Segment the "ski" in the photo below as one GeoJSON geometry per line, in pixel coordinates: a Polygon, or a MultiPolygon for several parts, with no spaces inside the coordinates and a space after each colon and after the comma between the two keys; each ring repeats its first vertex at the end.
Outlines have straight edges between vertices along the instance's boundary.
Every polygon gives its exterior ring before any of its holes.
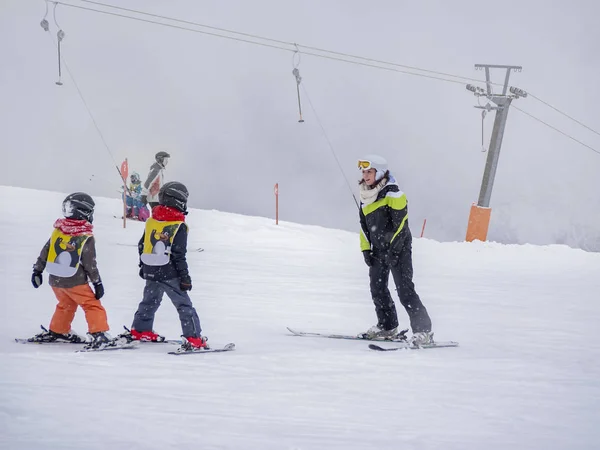
{"type": "MultiPolygon", "coordinates": [[[[134,247],[138,247],[138,244],[117,243],[116,243],[116,245],[121,246],[134,247]]],[[[191,252],[204,252],[205,250],[204,248],[200,247],[197,248],[188,250],[191,252]]]]}
{"type": "Polygon", "coordinates": [[[387,342],[402,343],[407,341],[406,333],[408,332],[408,328],[399,332],[396,336],[392,337],[382,338],[368,338],[365,334],[359,335],[329,334],[325,333],[305,332],[292,329],[287,326],[287,330],[296,336],[315,337],[329,338],[334,339],[355,340],[370,341],[387,342]]]}
{"type": "MultiPolygon", "coordinates": [[[[144,223],[145,221],[138,219],[136,219],[132,217],[127,217],[125,218],[129,221],[138,222],[144,223]]],[[[116,219],[123,220],[123,216],[112,215],[116,219]]]]}
{"type": "MultiPolygon", "coordinates": [[[[138,247],[138,244],[131,244],[121,243],[117,243],[115,244],[119,246],[134,247],[138,247]]],[[[206,250],[204,249],[205,248],[199,247],[195,249],[189,249],[190,252],[203,252],[206,250]]]]}
{"type": "MultiPolygon", "coordinates": [[[[98,348],[86,348],[84,347],[77,350],[74,352],[89,352],[110,350],[131,349],[138,348],[138,341],[134,341],[130,343],[124,343],[118,344],[111,346],[106,346],[98,348]]],[[[26,344],[47,345],[53,346],[62,345],[74,345],[84,346],[90,343],[86,341],[80,342],[54,341],[50,342],[36,341],[32,341],[28,339],[14,338],[16,343],[26,344]]]]}
{"type": "Polygon", "coordinates": [[[177,345],[181,345],[183,341],[182,340],[174,339],[164,339],[166,340],[158,341],[135,341],[145,345],[148,344],[166,344],[177,345]]]}
{"type": "Polygon", "coordinates": [[[15,343],[32,344],[78,344],[83,345],[89,342],[84,338],[86,337],[81,336],[76,333],[72,334],[70,340],[67,340],[60,338],[52,340],[40,340],[45,333],[49,333],[49,330],[42,325],[40,327],[44,333],[34,336],[30,338],[15,338],[15,343]]]}
{"type": "Polygon", "coordinates": [[[84,345],[87,343],[86,341],[82,342],[59,341],[47,342],[29,340],[33,338],[24,339],[26,338],[15,338],[15,342],[18,343],[25,344],[52,345],[63,344],[74,345],[72,344],[80,345],[84,345]]]}
{"type": "Polygon", "coordinates": [[[87,348],[85,347],[76,351],[76,353],[83,352],[97,352],[102,351],[117,350],[134,349],[139,348],[139,344],[136,340],[135,342],[115,343],[112,345],[107,345],[96,348],[87,348]]]}
{"type": "Polygon", "coordinates": [[[408,342],[403,343],[394,347],[389,347],[385,348],[375,344],[369,344],[369,348],[373,350],[380,351],[394,351],[410,349],[412,350],[425,349],[439,348],[458,347],[458,342],[448,341],[442,341],[438,342],[434,342],[429,344],[414,345],[408,342]]]}
{"type": "Polygon", "coordinates": [[[216,348],[200,349],[186,350],[182,351],[178,349],[177,351],[168,352],[168,354],[173,355],[183,355],[202,354],[207,353],[224,352],[231,351],[235,349],[235,343],[227,343],[224,347],[216,348]]]}

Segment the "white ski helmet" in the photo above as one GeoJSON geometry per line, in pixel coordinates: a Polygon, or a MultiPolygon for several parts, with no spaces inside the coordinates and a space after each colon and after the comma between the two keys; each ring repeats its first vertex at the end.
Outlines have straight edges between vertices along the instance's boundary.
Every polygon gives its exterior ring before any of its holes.
{"type": "Polygon", "coordinates": [[[378,155],[371,154],[366,156],[358,161],[358,167],[360,171],[367,170],[372,168],[376,169],[376,179],[379,180],[383,177],[388,169],[388,165],[386,159],[378,155]]]}

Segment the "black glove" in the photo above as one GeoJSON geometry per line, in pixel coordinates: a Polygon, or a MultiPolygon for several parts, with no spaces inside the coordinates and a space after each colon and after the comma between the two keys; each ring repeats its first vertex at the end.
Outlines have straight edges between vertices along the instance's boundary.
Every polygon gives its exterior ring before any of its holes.
{"type": "Polygon", "coordinates": [[[94,283],[95,298],[99,300],[100,299],[102,298],[104,294],[104,290],[102,282],[97,282],[99,283],[94,283]]]}
{"type": "Polygon", "coordinates": [[[385,261],[388,266],[397,266],[399,262],[400,256],[399,254],[392,251],[390,251],[386,254],[385,259],[385,261]]]}
{"type": "Polygon", "coordinates": [[[366,250],[362,252],[363,254],[364,260],[366,265],[369,267],[373,266],[374,260],[371,250],[366,250]]]}
{"type": "Polygon", "coordinates": [[[148,202],[147,199],[147,195],[142,195],[141,197],[141,201],[144,206],[146,206],[148,202]]]}
{"type": "Polygon", "coordinates": [[[143,266],[140,266],[139,273],[140,278],[145,279],[144,276],[143,266]]]}
{"type": "Polygon", "coordinates": [[[33,287],[37,289],[38,287],[42,285],[43,281],[43,277],[41,272],[34,270],[32,275],[31,280],[33,287]]]}
{"type": "Polygon", "coordinates": [[[180,278],[180,287],[182,291],[191,291],[192,289],[192,285],[191,276],[187,275],[180,278]]]}

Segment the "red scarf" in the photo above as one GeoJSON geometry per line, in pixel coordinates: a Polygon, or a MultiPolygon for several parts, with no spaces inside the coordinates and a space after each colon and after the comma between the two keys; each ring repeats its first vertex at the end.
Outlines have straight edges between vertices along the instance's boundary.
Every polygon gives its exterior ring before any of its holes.
{"type": "Polygon", "coordinates": [[[177,209],[170,207],[162,205],[158,205],[152,209],[152,216],[155,220],[162,221],[178,221],[185,222],[185,215],[177,209]]]}
{"type": "Polygon", "coordinates": [[[56,221],[54,224],[54,228],[60,229],[63,234],[72,236],[87,235],[93,235],[93,225],[86,220],[79,220],[66,218],[56,219],[56,221]]]}

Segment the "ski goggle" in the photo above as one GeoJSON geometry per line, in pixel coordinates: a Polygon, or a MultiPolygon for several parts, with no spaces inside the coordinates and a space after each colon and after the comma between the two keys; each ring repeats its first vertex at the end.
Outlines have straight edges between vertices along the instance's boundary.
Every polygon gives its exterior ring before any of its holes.
{"type": "Polygon", "coordinates": [[[367,170],[371,168],[371,162],[367,160],[359,160],[358,163],[358,169],[361,170],[367,170]]]}

